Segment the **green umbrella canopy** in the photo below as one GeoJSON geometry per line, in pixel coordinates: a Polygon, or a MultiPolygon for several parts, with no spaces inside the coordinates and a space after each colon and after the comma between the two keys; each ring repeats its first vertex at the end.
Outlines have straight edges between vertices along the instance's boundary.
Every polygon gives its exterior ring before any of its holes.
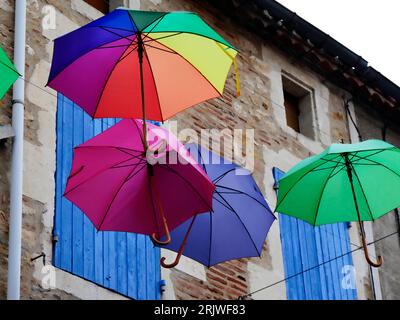
{"type": "Polygon", "coordinates": [[[19,77],[19,74],[14,66],[2,48],[0,48],[0,98],[1,100],[9,89],[19,77]]]}
{"type": "MultiPolygon", "coordinates": [[[[369,140],[358,144],[333,144],[321,154],[313,156],[302,161],[292,168],[279,182],[279,193],[276,211],[301,219],[315,226],[340,222],[358,221],[362,230],[363,229],[361,221],[372,221],[400,206],[400,150],[392,145],[380,140],[369,140]]],[[[362,231],[362,238],[366,259],[373,266],[378,267],[383,263],[380,256],[377,263],[372,262],[368,255],[364,232],[362,231]]]]}
{"type": "Polygon", "coordinates": [[[344,144],[333,144],[321,154],[313,156],[302,161],[292,168],[279,182],[279,193],[276,211],[282,213],[287,214],[306,221],[315,226],[340,222],[359,221],[346,164],[346,156],[349,161],[354,183],[353,183],[361,221],[372,221],[400,206],[400,150],[392,145],[381,140],[369,140],[361,143],[348,145],[344,144]]]}

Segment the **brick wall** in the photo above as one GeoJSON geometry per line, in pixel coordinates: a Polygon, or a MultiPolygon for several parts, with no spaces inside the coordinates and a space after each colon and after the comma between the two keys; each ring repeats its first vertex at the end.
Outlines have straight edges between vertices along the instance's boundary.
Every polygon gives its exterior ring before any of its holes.
{"type": "MultiPolygon", "coordinates": [[[[291,63],[291,59],[270,46],[266,39],[262,39],[237,25],[223,12],[217,11],[206,4],[195,1],[170,0],[165,1],[144,0],[130,2],[136,8],[158,10],[185,10],[197,12],[225,38],[240,50],[239,65],[243,93],[238,99],[235,95],[235,83],[233,75],[229,76],[224,96],[187,110],[176,117],[179,129],[190,128],[198,132],[202,129],[255,129],[255,166],[254,177],[273,209],[276,200],[273,188],[272,167],[277,166],[285,170],[312,153],[319,152],[332,141],[348,140],[346,117],[341,98],[344,91],[321,81],[320,77],[301,65],[291,63]],[[316,96],[316,105],[321,133],[315,142],[285,126],[285,119],[282,115],[283,97],[281,75],[282,70],[291,74],[314,89],[316,96]]],[[[115,295],[75,277],[61,272],[57,272],[57,290],[44,290],[41,284],[41,261],[30,262],[31,258],[43,252],[47,254],[47,261],[51,262],[52,250],[51,234],[54,209],[55,132],[55,118],[56,98],[27,84],[25,156],[23,239],[22,297],[26,299],[119,298],[115,295]]],[[[229,262],[208,269],[192,261],[187,261],[173,270],[162,270],[162,277],[167,280],[167,291],[164,298],[181,299],[235,299],[260,287],[282,279],[284,275],[279,233],[279,221],[275,223],[270,232],[261,258],[245,259],[229,262]]],[[[93,13],[83,10],[82,1],[32,0],[28,2],[27,67],[27,79],[39,85],[45,85],[51,60],[52,39],[89,21],[93,13]],[[41,27],[41,10],[48,3],[57,9],[57,31],[44,31],[41,27]]],[[[10,147],[8,143],[0,149],[0,299],[5,297],[7,268],[8,214],[8,177],[10,157],[10,147]]],[[[11,49],[13,40],[13,0],[0,0],[0,28],[1,44],[5,38],[7,52],[12,55],[11,49]]],[[[284,284],[252,297],[256,299],[284,299],[286,295],[284,284]]],[[[8,97],[0,103],[0,124],[10,122],[10,101],[8,97]]],[[[368,275],[360,273],[360,283],[364,281],[368,275]]],[[[362,299],[366,293],[362,287],[359,295],[362,299]]],[[[221,156],[230,156],[222,151],[221,156]]]]}

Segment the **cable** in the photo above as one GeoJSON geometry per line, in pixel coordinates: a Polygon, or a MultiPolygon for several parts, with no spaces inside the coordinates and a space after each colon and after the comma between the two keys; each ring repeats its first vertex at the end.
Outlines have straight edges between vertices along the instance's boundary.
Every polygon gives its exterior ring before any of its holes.
{"type": "MultiPolygon", "coordinates": [[[[271,284],[245,295],[239,297],[238,299],[241,300],[245,299],[257,293],[265,290],[275,286],[305,273],[318,268],[324,265],[344,257],[347,255],[351,254],[362,249],[363,249],[363,247],[359,247],[357,248],[352,250],[346,253],[319,264],[313,267],[311,267],[300,272],[290,276],[271,284]]],[[[368,246],[376,243],[386,239],[394,235],[399,233],[399,231],[395,232],[367,244],[368,246]]]]}
{"type": "MultiPolygon", "coordinates": [[[[57,95],[50,92],[39,85],[32,82],[20,76],[21,79],[27,83],[31,85],[45,93],[50,95],[56,98],[58,98],[58,96],[57,95]]],[[[268,97],[264,98],[266,99],[276,106],[284,110],[286,110],[286,108],[268,97]]],[[[331,135],[331,133],[329,133],[321,129],[318,129],[320,133],[322,133],[330,137],[331,135]]],[[[65,101],[69,104],[73,106],[75,105],[75,103],[67,101],[65,101]]],[[[216,98],[219,99],[223,99],[221,96],[220,98],[216,98]]]]}
{"type": "Polygon", "coordinates": [[[354,119],[349,107],[349,102],[352,100],[345,100],[344,102],[344,106],[347,113],[352,123],[358,134],[359,141],[362,142],[363,140],[363,136],[362,138],[361,132],[354,119]]]}

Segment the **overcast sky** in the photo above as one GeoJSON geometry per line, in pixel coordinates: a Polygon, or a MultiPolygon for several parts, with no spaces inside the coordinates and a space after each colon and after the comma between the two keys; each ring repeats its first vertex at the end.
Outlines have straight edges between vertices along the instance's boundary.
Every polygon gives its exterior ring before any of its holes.
{"type": "Polygon", "coordinates": [[[400,86],[400,0],[364,0],[277,0],[282,4],[335,39],[367,60],[369,64],[395,83],[400,86]]]}

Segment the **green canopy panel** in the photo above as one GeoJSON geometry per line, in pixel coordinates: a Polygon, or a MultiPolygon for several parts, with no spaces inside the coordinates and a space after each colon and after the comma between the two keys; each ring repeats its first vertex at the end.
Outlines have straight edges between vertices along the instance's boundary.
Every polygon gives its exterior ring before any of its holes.
{"type": "Polygon", "coordinates": [[[14,66],[2,48],[0,48],[0,99],[2,99],[6,93],[18,78],[19,74],[14,66]]]}
{"type": "MultiPolygon", "coordinates": [[[[304,220],[314,226],[343,222],[358,221],[362,230],[362,221],[373,221],[400,206],[400,149],[380,140],[370,140],[357,144],[334,144],[321,154],[305,159],[292,168],[279,182],[279,193],[276,211],[304,220]]],[[[366,248],[365,238],[363,237],[364,248],[368,262],[375,267],[381,265],[370,262],[366,248]]]]}

